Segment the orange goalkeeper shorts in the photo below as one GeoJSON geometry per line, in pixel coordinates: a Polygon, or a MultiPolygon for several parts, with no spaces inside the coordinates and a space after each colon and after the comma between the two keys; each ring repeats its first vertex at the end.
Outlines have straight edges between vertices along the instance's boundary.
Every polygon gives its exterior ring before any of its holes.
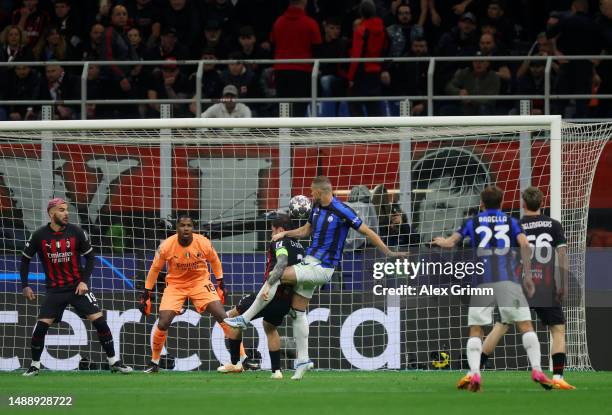
{"type": "Polygon", "coordinates": [[[185,300],[189,298],[199,314],[205,310],[209,303],[220,300],[213,284],[209,283],[203,284],[201,283],[193,286],[179,287],[171,284],[166,287],[163,293],[159,309],[160,311],[169,310],[180,313],[183,307],[185,300]]]}

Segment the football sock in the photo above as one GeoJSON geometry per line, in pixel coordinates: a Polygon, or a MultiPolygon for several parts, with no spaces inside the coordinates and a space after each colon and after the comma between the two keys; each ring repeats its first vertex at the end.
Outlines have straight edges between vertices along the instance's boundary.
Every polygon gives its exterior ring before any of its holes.
{"type": "Polygon", "coordinates": [[[552,355],[553,369],[553,378],[555,379],[559,379],[563,377],[563,376],[564,367],[566,359],[566,354],[564,353],[556,353],[552,355]]]}
{"type": "Polygon", "coordinates": [[[467,357],[470,370],[470,374],[475,374],[480,373],[480,361],[482,349],[482,339],[479,337],[470,337],[467,342],[466,349],[467,353],[467,357]]]}
{"type": "Polygon", "coordinates": [[[242,315],[244,319],[247,323],[251,321],[258,313],[266,307],[266,306],[274,297],[278,287],[280,284],[280,280],[270,287],[268,295],[268,300],[264,300],[262,293],[263,287],[257,295],[252,305],[242,315]]]}
{"type": "Polygon", "coordinates": [[[292,322],[293,334],[295,339],[297,352],[297,362],[303,362],[309,360],[308,347],[309,326],[306,315],[306,312],[297,310],[294,309],[296,315],[292,322]]]}
{"type": "Polygon", "coordinates": [[[272,372],[274,372],[278,370],[280,370],[280,350],[274,351],[270,350],[269,353],[271,364],[271,368],[272,372]]]}
{"type": "Polygon", "coordinates": [[[530,331],[523,334],[522,339],[523,345],[527,353],[532,368],[538,371],[541,371],[541,355],[540,344],[537,335],[534,331],[530,331]]]}
{"type": "Polygon", "coordinates": [[[480,364],[481,368],[484,368],[489,358],[489,355],[483,352],[481,353],[480,364]]]}
{"type": "Polygon", "coordinates": [[[163,349],[166,339],[167,335],[167,331],[162,330],[156,327],[153,334],[152,349],[152,363],[159,364],[161,353],[163,349]]]}
{"type": "Polygon", "coordinates": [[[109,359],[109,363],[113,360],[113,364],[119,359],[113,359],[111,359],[115,357],[115,351],[114,347],[112,334],[110,329],[104,317],[101,317],[93,321],[93,324],[97,331],[99,341],[106,354],[109,359]]]}
{"type": "Polygon", "coordinates": [[[44,340],[50,325],[46,323],[41,321],[37,321],[32,336],[31,343],[32,365],[40,368],[40,359],[42,352],[44,348],[44,340]]]}
{"type": "Polygon", "coordinates": [[[241,340],[229,339],[231,363],[235,365],[239,363],[240,361],[240,350],[241,340]]]}

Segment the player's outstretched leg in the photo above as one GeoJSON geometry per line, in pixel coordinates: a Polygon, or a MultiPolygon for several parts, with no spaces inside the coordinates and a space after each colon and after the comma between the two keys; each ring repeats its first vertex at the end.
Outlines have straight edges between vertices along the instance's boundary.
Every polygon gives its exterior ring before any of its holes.
{"type": "Polygon", "coordinates": [[[36,324],[32,335],[31,342],[31,347],[32,361],[30,366],[27,371],[23,373],[23,376],[38,376],[40,369],[40,358],[42,354],[44,347],[44,343],[45,337],[50,326],[48,322],[39,320],[36,324]]]}
{"type": "Polygon", "coordinates": [[[99,341],[107,356],[107,358],[111,372],[118,372],[124,374],[128,374],[132,372],[132,368],[123,364],[121,360],[115,356],[115,352],[113,339],[111,331],[104,317],[101,316],[94,319],[92,323],[96,329],[99,341]]]}
{"type": "Polygon", "coordinates": [[[264,287],[261,288],[253,303],[245,312],[238,316],[231,318],[227,318],[223,321],[232,328],[246,329],[251,320],[262,310],[266,307],[269,302],[273,299],[280,284],[280,281],[278,281],[269,288],[267,300],[263,299],[263,292],[264,287]]]}
{"type": "Polygon", "coordinates": [[[295,310],[295,317],[292,325],[294,338],[296,342],[297,358],[295,372],[291,379],[294,380],[300,380],[304,376],[305,372],[314,366],[312,362],[309,358],[308,347],[309,326],[305,311],[295,310]]]}

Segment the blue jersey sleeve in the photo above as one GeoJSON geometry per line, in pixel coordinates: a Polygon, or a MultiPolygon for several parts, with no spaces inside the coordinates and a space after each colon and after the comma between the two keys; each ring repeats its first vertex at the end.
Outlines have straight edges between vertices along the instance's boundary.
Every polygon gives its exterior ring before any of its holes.
{"type": "Polygon", "coordinates": [[[519,234],[523,234],[525,232],[524,231],[520,223],[517,219],[513,218],[511,218],[511,225],[510,223],[512,240],[516,240],[519,234]]]}
{"type": "Polygon", "coordinates": [[[350,227],[351,227],[357,231],[362,224],[362,220],[356,213],[353,209],[343,203],[338,203],[335,207],[337,214],[348,222],[350,227]]]}
{"type": "Polygon", "coordinates": [[[473,225],[473,218],[467,218],[463,223],[456,231],[456,232],[460,234],[462,240],[468,237],[474,238],[473,237],[472,233],[473,225]]]}

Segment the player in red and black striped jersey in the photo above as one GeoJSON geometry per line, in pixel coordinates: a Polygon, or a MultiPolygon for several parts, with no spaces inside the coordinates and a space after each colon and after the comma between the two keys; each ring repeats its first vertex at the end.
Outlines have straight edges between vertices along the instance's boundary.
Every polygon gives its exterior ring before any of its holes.
{"type": "MultiPolygon", "coordinates": [[[[280,337],[277,330],[286,315],[290,312],[292,299],[294,293],[291,285],[280,284],[275,294],[270,301],[266,298],[267,306],[250,318],[251,320],[263,317],[263,325],[267,338],[273,379],[283,379],[280,365],[280,337]]],[[[301,262],[304,255],[304,249],[300,243],[291,237],[285,237],[279,241],[271,242],[267,251],[266,270],[264,280],[264,285],[271,272],[283,272],[284,268],[301,262]]],[[[234,317],[249,312],[250,307],[256,300],[256,294],[250,294],[243,297],[235,308],[228,312],[228,317],[234,317]]],[[[272,235],[291,229],[291,221],[287,215],[281,215],[272,222],[272,235]]],[[[234,331],[234,335],[230,337],[230,351],[232,355],[232,365],[237,363],[241,335],[234,331]]],[[[234,371],[230,365],[223,365],[217,370],[221,372],[234,371]]]]}
{"type": "Polygon", "coordinates": [[[111,331],[97,303],[95,296],[88,288],[89,278],[93,269],[95,257],[87,233],[79,227],[69,223],[68,206],[64,199],[56,198],[49,201],[47,209],[51,222],[33,232],[22,253],[20,273],[24,297],[31,301],[35,300],[34,292],[28,283],[29,266],[32,259],[37,253],[42,264],[45,274],[47,294],[41,308],[31,341],[32,362],[30,367],[23,376],[36,376],[40,369],[40,359],[44,346],[44,339],[51,324],[61,321],[63,313],[67,306],[71,305],[81,317],[85,317],[92,322],[97,331],[100,342],[107,356],[112,372],[130,373],[133,369],[126,366],[116,357],[111,331]],[[86,266],[82,266],[81,256],[86,258],[86,266]]]}
{"type": "MultiPolygon", "coordinates": [[[[562,302],[566,296],[568,283],[568,266],[566,240],[561,222],[542,214],[540,209],[544,196],[540,189],[533,187],[528,187],[523,193],[524,216],[521,220],[522,227],[532,248],[531,272],[535,287],[535,295],[528,300],[541,322],[549,327],[552,340],[553,388],[558,389],[570,390],[575,388],[563,379],[563,372],[566,358],[565,349],[565,320],[562,306],[562,302]],[[559,266],[556,273],[555,256],[559,266]]],[[[497,323],[485,341],[481,358],[481,364],[485,363],[501,337],[507,331],[507,325],[497,323]]]]}

